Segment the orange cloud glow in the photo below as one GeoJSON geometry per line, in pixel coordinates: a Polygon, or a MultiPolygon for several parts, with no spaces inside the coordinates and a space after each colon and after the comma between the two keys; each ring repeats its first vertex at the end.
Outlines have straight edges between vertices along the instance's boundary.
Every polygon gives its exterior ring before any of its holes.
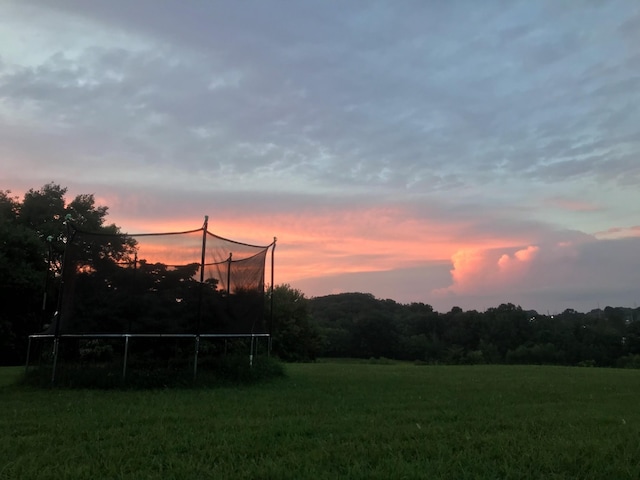
{"type": "Polygon", "coordinates": [[[233,232],[233,238],[267,238],[275,233],[278,238],[276,270],[278,278],[285,282],[306,278],[346,273],[381,271],[402,268],[409,268],[427,262],[449,260],[457,252],[481,248],[509,247],[514,244],[514,239],[486,238],[472,238],[461,233],[464,225],[441,224],[417,220],[398,209],[365,209],[361,210],[331,212],[317,215],[284,215],[268,218],[224,219],[217,224],[225,231],[233,232]]]}
{"type": "MultiPolygon", "coordinates": [[[[533,245],[514,250],[527,242],[527,238],[516,233],[509,236],[483,233],[474,235],[473,225],[450,218],[437,220],[418,218],[399,207],[362,207],[275,214],[237,212],[226,210],[218,212],[203,212],[202,216],[169,216],[162,218],[145,217],[138,214],[139,210],[154,211],[154,205],[142,196],[129,195],[125,198],[109,195],[96,198],[96,204],[109,206],[108,223],[112,222],[121,227],[121,231],[128,234],[179,232],[197,229],[204,225],[204,214],[209,214],[208,229],[211,233],[233,240],[254,245],[270,245],[275,235],[278,239],[275,251],[275,283],[292,283],[302,280],[352,273],[377,272],[416,267],[434,262],[451,262],[451,286],[441,289],[440,294],[446,294],[478,291],[516,279],[525,273],[528,265],[537,255],[539,248],[533,245]]],[[[199,261],[201,236],[198,232],[189,242],[180,245],[181,238],[176,237],[174,246],[155,244],[167,240],[147,236],[141,241],[139,258],[175,265],[199,261]]],[[[267,282],[270,275],[270,261],[267,257],[267,282]]]]}
{"type": "Polygon", "coordinates": [[[453,283],[450,287],[433,292],[441,296],[453,293],[458,294],[470,294],[493,290],[502,286],[516,282],[526,274],[529,266],[539,253],[539,246],[530,245],[513,253],[500,253],[500,249],[477,249],[457,251],[451,258],[452,264],[451,274],[453,283]]]}

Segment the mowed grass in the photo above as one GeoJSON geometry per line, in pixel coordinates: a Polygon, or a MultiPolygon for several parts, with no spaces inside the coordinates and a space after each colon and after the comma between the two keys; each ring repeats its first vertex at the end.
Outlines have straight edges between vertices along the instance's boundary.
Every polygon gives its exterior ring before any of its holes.
{"type": "Polygon", "coordinates": [[[557,478],[640,479],[640,371],[630,370],[528,366],[418,366],[407,364],[376,365],[341,362],[287,365],[287,377],[264,384],[232,388],[125,391],[38,389],[13,385],[21,369],[0,368],[0,479],[307,479],[437,479],[552,479],[557,478]]]}

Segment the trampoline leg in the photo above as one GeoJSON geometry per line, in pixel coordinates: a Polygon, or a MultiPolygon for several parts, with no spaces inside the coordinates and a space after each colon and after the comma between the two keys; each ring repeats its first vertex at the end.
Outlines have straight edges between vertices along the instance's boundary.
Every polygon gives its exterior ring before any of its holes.
{"type": "Polygon", "coordinates": [[[30,358],[31,344],[32,339],[31,336],[29,336],[28,341],[28,345],[26,358],[25,367],[25,375],[27,374],[28,370],[29,362],[30,358]]]}
{"type": "Polygon", "coordinates": [[[197,373],[198,357],[200,338],[198,334],[195,338],[194,355],[193,381],[195,382],[196,381],[197,373]]]}
{"type": "Polygon", "coordinates": [[[127,334],[125,337],[125,343],[124,356],[123,363],[122,380],[124,381],[126,378],[126,373],[128,357],[129,340],[129,336],[127,334]]]}
{"type": "Polygon", "coordinates": [[[252,335],[251,338],[250,350],[249,363],[250,367],[254,366],[253,365],[254,343],[254,335],[252,335]]]}
{"type": "Polygon", "coordinates": [[[59,343],[59,339],[55,337],[54,341],[53,350],[53,363],[51,381],[51,386],[54,386],[55,382],[55,378],[57,365],[58,355],[59,343]]]}

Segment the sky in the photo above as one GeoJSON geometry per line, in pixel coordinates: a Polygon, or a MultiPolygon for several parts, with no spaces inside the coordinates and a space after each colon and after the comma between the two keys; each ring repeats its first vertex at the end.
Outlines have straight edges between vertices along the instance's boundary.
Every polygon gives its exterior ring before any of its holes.
{"type": "Polygon", "coordinates": [[[68,188],[68,200],[81,193],[94,194],[97,204],[109,206],[107,221],[127,232],[160,232],[199,228],[208,214],[210,232],[250,244],[267,245],[277,236],[275,284],[290,284],[309,297],[359,291],[403,303],[424,302],[443,312],[455,306],[481,311],[508,302],[541,312],[586,311],[607,306],[635,307],[640,299],[640,3],[635,0],[587,1],[345,1],[13,0],[1,0],[0,11],[0,188],[19,196],[50,182],[68,188]]]}

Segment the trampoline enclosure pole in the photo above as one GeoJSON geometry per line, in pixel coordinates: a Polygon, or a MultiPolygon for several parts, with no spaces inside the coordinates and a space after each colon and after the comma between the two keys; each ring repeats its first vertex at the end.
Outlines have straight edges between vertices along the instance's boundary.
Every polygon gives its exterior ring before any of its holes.
{"type": "Polygon", "coordinates": [[[249,363],[250,367],[254,366],[253,365],[254,347],[254,336],[252,333],[251,338],[250,350],[249,363]]]}
{"type": "Polygon", "coordinates": [[[199,335],[195,335],[194,356],[193,378],[194,383],[196,380],[197,375],[198,357],[199,349],[200,337],[199,335]]]}
{"type": "Polygon", "coordinates": [[[67,233],[65,245],[62,257],[60,283],[58,296],[56,321],[54,335],[55,335],[53,351],[53,364],[51,380],[51,385],[53,386],[55,382],[55,378],[58,356],[60,329],[63,305],[63,297],[68,265],[67,260],[69,245],[72,242],[75,235],[75,229],[72,233],[71,222],[71,214],[67,214],[63,223],[66,227],[67,233]]]}
{"type": "Polygon", "coordinates": [[[52,387],[55,383],[55,379],[58,355],[59,339],[57,335],[54,339],[53,350],[53,363],[51,379],[51,385],[52,387]]]}
{"type": "Polygon", "coordinates": [[[31,347],[31,343],[32,339],[31,336],[29,336],[28,341],[27,353],[26,357],[25,368],[25,376],[27,373],[29,364],[31,347]]]}
{"type": "Polygon", "coordinates": [[[206,255],[206,244],[208,228],[208,216],[205,216],[204,220],[203,229],[202,248],[201,252],[200,275],[200,285],[198,301],[198,307],[196,323],[196,335],[200,335],[200,325],[202,317],[202,308],[203,296],[204,282],[206,255]]]}
{"type": "Polygon", "coordinates": [[[122,380],[124,381],[126,378],[126,373],[128,357],[129,341],[130,336],[129,335],[125,335],[125,343],[124,356],[123,363],[122,380]]]}
{"type": "Polygon", "coordinates": [[[272,349],[272,338],[273,316],[274,292],[274,252],[276,247],[277,237],[274,237],[271,252],[271,275],[270,298],[270,314],[268,332],[269,330],[269,335],[267,353],[269,357],[272,349]]]}

